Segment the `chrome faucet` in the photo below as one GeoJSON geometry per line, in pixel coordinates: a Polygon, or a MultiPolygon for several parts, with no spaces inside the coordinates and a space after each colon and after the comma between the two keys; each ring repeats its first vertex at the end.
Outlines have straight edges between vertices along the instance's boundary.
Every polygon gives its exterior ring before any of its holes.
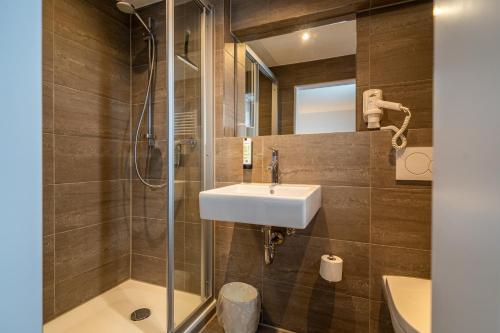
{"type": "Polygon", "coordinates": [[[268,170],[272,172],[272,183],[273,185],[278,184],[280,183],[279,170],[279,152],[278,150],[274,148],[270,148],[272,152],[272,158],[271,162],[268,167],[268,170]]]}

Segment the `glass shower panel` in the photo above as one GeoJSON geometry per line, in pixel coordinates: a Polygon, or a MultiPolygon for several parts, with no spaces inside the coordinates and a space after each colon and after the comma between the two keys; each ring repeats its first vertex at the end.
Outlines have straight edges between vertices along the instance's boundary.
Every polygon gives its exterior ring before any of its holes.
{"type": "Polygon", "coordinates": [[[206,292],[203,256],[204,252],[204,228],[199,218],[198,197],[199,193],[204,187],[204,127],[204,76],[205,9],[198,1],[175,1],[174,14],[174,160],[175,177],[174,190],[175,194],[174,255],[174,318],[176,327],[203,303],[209,293],[206,292]]]}

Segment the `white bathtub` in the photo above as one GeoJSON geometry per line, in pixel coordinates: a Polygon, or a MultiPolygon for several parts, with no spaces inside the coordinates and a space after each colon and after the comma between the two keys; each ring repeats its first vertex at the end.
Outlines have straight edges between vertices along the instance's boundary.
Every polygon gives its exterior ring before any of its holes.
{"type": "MultiPolygon", "coordinates": [[[[164,333],[166,329],[166,288],[133,280],[129,280],[62,315],[44,325],[44,333],[164,333]],[[130,315],[134,310],[145,307],[151,309],[151,316],[143,321],[130,321],[130,315]]],[[[180,291],[175,291],[174,295],[175,299],[175,323],[179,323],[183,320],[197,307],[201,304],[201,296],[180,291]]]]}

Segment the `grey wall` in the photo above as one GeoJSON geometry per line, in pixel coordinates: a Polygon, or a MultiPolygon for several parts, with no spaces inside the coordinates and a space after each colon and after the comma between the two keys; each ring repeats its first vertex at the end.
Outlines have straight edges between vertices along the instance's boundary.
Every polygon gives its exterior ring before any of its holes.
{"type": "Polygon", "coordinates": [[[433,215],[433,333],[500,332],[500,259],[500,176],[500,132],[498,128],[500,113],[498,109],[498,88],[500,84],[500,46],[497,40],[492,41],[490,36],[497,36],[500,29],[499,13],[500,5],[499,1],[479,0],[436,0],[436,6],[441,14],[436,16],[435,98],[434,105],[435,161],[433,215]]]}
{"type": "Polygon", "coordinates": [[[2,233],[0,240],[0,265],[2,273],[0,277],[0,312],[5,316],[0,325],[1,332],[20,332],[33,333],[41,331],[42,319],[42,265],[41,261],[42,241],[42,198],[41,193],[42,179],[41,104],[42,98],[41,81],[41,1],[33,1],[28,4],[22,5],[16,2],[2,3],[2,18],[0,25],[3,32],[0,36],[0,41],[4,47],[0,53],[0,89],[2,116],[0,124],[0,136],[2,140],[2,162],[0,168],[2,183],[0,190],[2,233]]]}

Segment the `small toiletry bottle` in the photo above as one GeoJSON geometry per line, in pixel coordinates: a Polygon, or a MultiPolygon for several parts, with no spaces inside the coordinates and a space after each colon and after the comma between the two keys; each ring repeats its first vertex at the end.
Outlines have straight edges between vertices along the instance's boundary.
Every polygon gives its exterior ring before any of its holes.
{"type": "Polygon", "coordinates": [[[243,168],[246,169],[252,169],[252,139],[250,138],[244,138],[243,143],[243,168]]]}

